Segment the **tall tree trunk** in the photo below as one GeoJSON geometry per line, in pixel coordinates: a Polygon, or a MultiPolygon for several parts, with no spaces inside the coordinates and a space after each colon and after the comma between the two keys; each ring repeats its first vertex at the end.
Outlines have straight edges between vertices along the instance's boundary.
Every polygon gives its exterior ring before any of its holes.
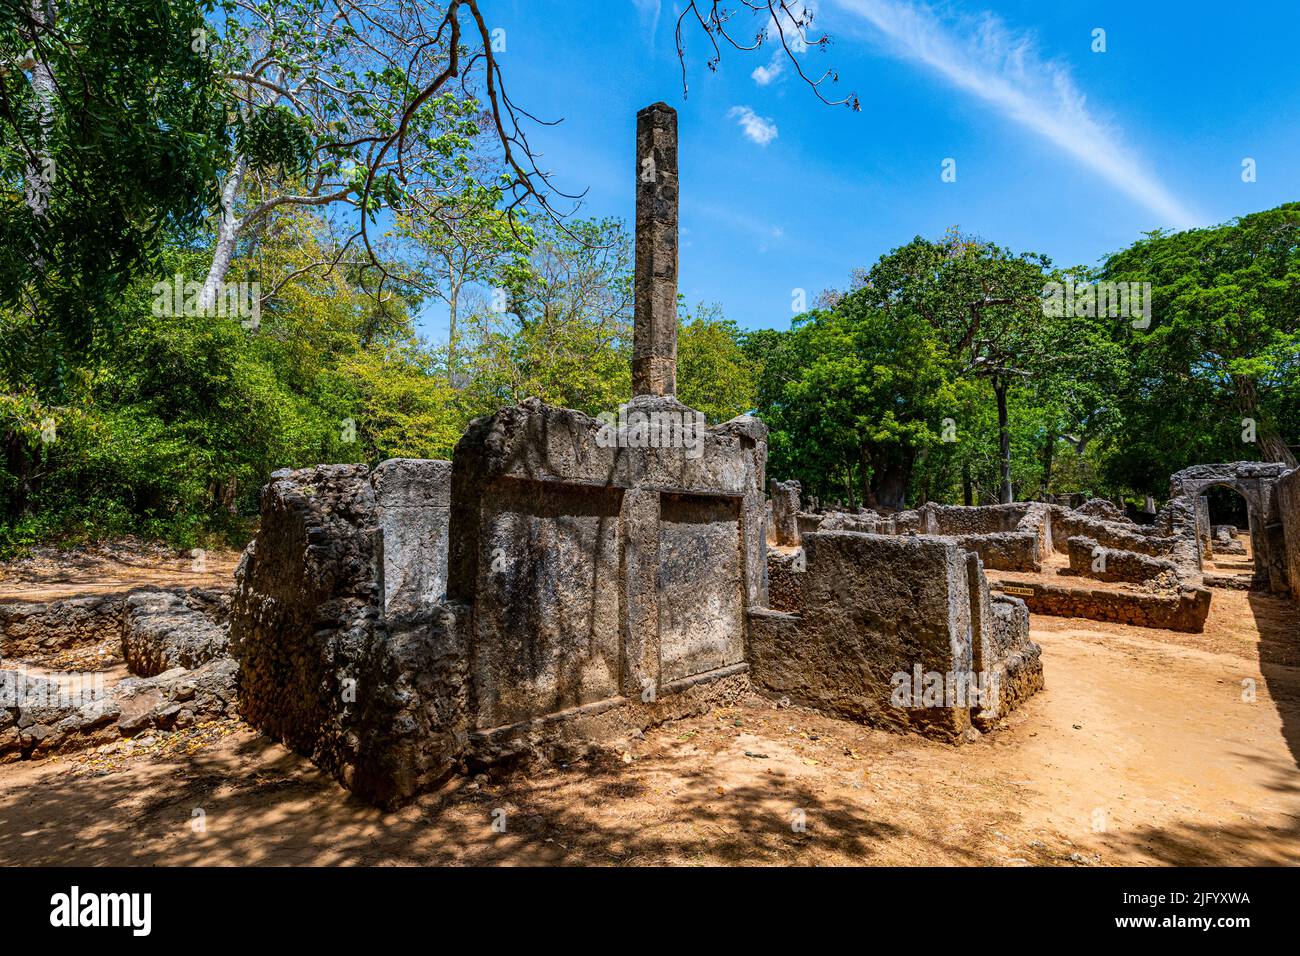
{"type": "MultiPolygon", "coordinates": [[[[32,0],[30,10],[33,23],[33,60],[30,65],[32,77],[31,85],[35,106],[38,128],[37,141],[34,145],[34,154],[28,157],[25,170],[25,200],[35,218],[46,220],[52,180],[57,174],[49,149],[49,137],[53,123],[57,88],[50,66],[39,57],[36,40],[47,29],[53,26],[57,8],[52,0],[32,0]]],[[[39,266],[44,267],[44,258],[37,259],[39,266]]]]}
{"type": "Polygon", "coordinates": [[[873,467],[872,469],[870,454],[866,447],[859,447],[859,479],[862,490],[863,506],[875,510],[879,505],[872,486],[873,467]]]}
{"type": "Polygon", "coordinates": [[[898,449],[886,455],[878,452],[872,455],[873,470],[870,485],[875,500],[881,508],[898,511],[906,509],[906,503],[915,456],[910,450],[898,449]]]}
{"type": "Polygon", "coordinates": [[[1251,419],[1255,424],[1255,436],[1263,461],[1284,463],[1290,468],[1297,468],[1297,459],[1271,422],[1266,419],[1260,414],[1257,387],[1254,379],[1244,376],[1234,376],[1233,380],[1238,407],[1244,419],[1251,419]]]}
{"type": "Polygon", "coordinates": [[[973,484],[970,471],[970,466],[968,462],[963,462],[962,467],[962,479],[963,501],[966,506],[974,506],[974,501],[973,484]]]}
{"type": "Polygon", "coordinates": [[[994,377],[992,381],[997,402],[999,431],[999,453],[1001,472],[1000,503],[1011,504],[1014,499],[1011,477],[1011,462],[1009,420],[1007,405],[1007,382],[1000,377],[994,377]]]}
{"type": "Polygon", "coordinates": [[[239,155],[222,188],[220,217],[218,223],[212,261],[199,296],[199,308],[206,312],[215,306],[219,292],[232,262],[242,223],[235,215],[235,204],[248,168],[246,156],[239,155]]]}
{"type": "Polygon", "coordinates": [[[1044,464],[1044,469],[1042,485],[1042,493],[1044,497],[1050,494],[1051,481],[1054,462],[1054,452],[1058,436],[1054,432],[1049,433],[1043,456],[1044,464]]]}
{"type": "Polygon", "coordinates": [[[455,388],[463,387],[464,382],[457,369],[457,355],[458,335],[457,331],[458,317],[458,301],[461,282],[453,277],[449,283],[448,305],[449,309],[448,370],[449,383],[455,388]]]}
{"type": "Polygon", "coordinates": [[[34,461],[30,446],[18,432],[7,432],[4,436],[5,468],[14,478],[14,491],[7,510],[7,517],[11,520],[29,516],[31,512],[31,477],[34,461]]]}

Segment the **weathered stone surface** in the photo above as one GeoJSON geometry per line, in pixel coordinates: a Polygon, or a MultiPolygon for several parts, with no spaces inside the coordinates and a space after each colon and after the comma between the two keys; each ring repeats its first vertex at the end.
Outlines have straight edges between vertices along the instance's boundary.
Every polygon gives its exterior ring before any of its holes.
{"type": "Polygon", "coordinates": [[[395,805],[444,778],[457,765],[466,740],[464,636],[456,605],[428,603],[406,613],[402,599],[387,615],[382,608],[381,515],[365,466],[322,466],[276,474],[262,493],[261,531],[241,560],[231,618],[231,649],[241,664],[241,713],[252,725],[310,758],[363,798],[385,806],[395,805]]]}
{"type": "Polygon", "coordinates": [[[1052,507],[1052,540],[1055,551],[1068,554],[1070,537],[1089,537],[1103,547],[1173,560],[1183,569],[1193,573],[1200,569],[1194,530],[1190,533],[1169,533],[1169,512],[1163,525],[1141,526],[1132,523],[1114,522],[1082,515],[1077,512],[1052,507]]]}
{"type": "Polygon", "coordinates": [[[122,653],[132,674],[149,677],[177,667],[194,668],[218,658],[227,656],[230,591],[192,589],[188,591],[136,591],[126,597],[122,614],[121,635],[122,653]]]}
{"type": "Polygon", "coordinates": [[[55,754],[82,750],[154,729],[182,728],[196,722],[232,715],[238,680],[238,665],[226,657],[212,660],[195,669],[174,668],[151,678],[127,677],[111,687],[97,673],[45,675],[12,669],[0,670],[0,763],[23,759],[38,759],[55,754]]]}
{"type": "Polygon", "coordinates": [[[949,740],[960,740],[970,724],[970,707],[898,707],[892,699],[896,675],[910,676],[918,664],[923,673],[972,673],[971,609],[965,552],[949,541],[909,537],[888,537],[849,532],[818,532],[805,538],[806,568],[802,585],[802,607],[799,615],[751,614],[751,681],[767,692],[869,724],[895,730],[914,730],[949,740]]]}
{"type": "MultiPolygon", "coordinates": [[[[472,424],[454,454],[449,597],[473,607],[471,662],[473,728],[485,739],[504,727],[526,728],[557,713],[582,714],[613,699],[625,706],[660,695],[681,680],[744,664],[746,609],[767,603],[762,491],[767,429],[747,417],[691,432],[691,444],[646,445],[581,413],[529,401],[472,424]]],[[[674,400],[640,398],[629,404],[629,412],[696,415],[674,400]]]]}
{"type": "Polygon", "coordinates": [[[360,465],[332,465],[275,473],[262,492],[260,534],[245,551],[236,574],[236,589],[231,611],[231,651],[242,667],[241,713],[248,722],[341,778],[350,777],[357,761],[359,709],[357,701],[374,689],[360,686],[360,662],[379,639],[381,586],[378,517],[367,468],[360,465]]]}
{"type": "Polygon", "coordinates": [[[1029,639],[1029,609],[1022,600],[996,593],[992,597],[990,621],[994,653],[991,667],[997,692],[992,706],[986,707],[973,716],[973,721],[982,730],[987,730],[1045,686],[1040,647],[1029,639]]]}
{"type": "Polygon", "coordinates": [[[634,395],[673,396],[676,391],[677,285],[678,261],[678,144],[676,111],[661,101],[643,109],[637,115],[636,148],[635,304],[632,373],[634,395]]]}
{"type": "Polygon", "coordinates": [[[1180,568],[1170,560],[1150,557],[1136,552],[1101,547],[1097,541],[1085,536],[1075,536],[1068,539],[1070,570],[1072,574],[1104,581],[1137,583],[1158,582],[1175,590],[1182,579],[1180,568]]]}
{"type": "Polygon", "coordinates": [[[1031,612],[1056,616],[1085,618],[1095,620],[1188,632],[1201,632],[1210,607],[1211,592],[1204,587],[1181,585],[1175,594],[1071,587],[1054,584],[1016,582],[1003,586],[1013,589],[1012,593],[1025,602],[1031,612]]]}
{"type": "Polygon", "coordinates": [[[24,603],[0,603],[0,657],[15,658],[36,657],[58,651],[117,638],[124,598],[123,593],[46,602],[24,603]]]}
{"type": "Polygon", "coordinates": [[[120,706],[107,692],[101,675],[65,676],[58,679],[20,669],[0,669],[0,763],[37,758],[110,740],[118,736],[116,722],[121,713],[120,706]]]}
{"type": "Polygon", "coordinates": [[[799,612],[802,608],[802,596],[800,587],[805,567],[805,556],[802,550],[794,553],[784,554],[780,552],[771,551],[767,553],[769,606],[771,610],[786,612],[799,612]]]}
{"type": "Polygon", "coordinates": [[[1119,506],[1110,500],[1099,498],[1091,498],[1074,509],[1077,513],[1102,520],[1132,525],[1133,523],[1119,506]]]}
{"type": "Polygon", "coordinates": [[[124,679],[113,688],[112,696],[121,709],[118,729],[125,735],[132,735],[151,728],[161,729],[184,728],[196,722],[227,716],[233,716],[239,680],[239,664],[229,657],[219,657],[194,668],[175,667],[151,677],[124,679]]]}
{"type": "Polygon", "coordinates": [[[770,483],[770,490],[772,510],[772,542],[779,546],[796,547],[800,544],[799,516],[801,486],[799,482],[794,480],[783,482],[773,479],[770,483]]]}
{"type": "Polygon", "coordinates": [[[1294,469],[1279,479],[1276,485],[1276,507],[1283,527],[1282,550],[1287,571],[1287,583],[1294,599],[1300,602],[1300,469],[1294,469]]]}
{"type": "MultiPolygon", "coordinates": [[[[1213,525],[1211,529],[1212,552],[1216,556],[1243,556],[1247,553],[1239,535],[1238,529],[1232,525],[1213,525]]],[[[1279,500],[1281,493],[1281,486],[1279,482],[1279,500]]]]}
{"type": "Polygon", "coordinates": [[[415,459],[391,459],[378,464],[371,476],[383,546],[384,607],[387,614],[408,613],[444,600],[446,589],[451,463],[447,461],[415,459]]]}
{"type": "Polygon", "coordinates": [[[992,569],[1033,572],[1041,570],[1041,539],[1036,531],[1018,532],[997,532],[981,534],[953,535],[939,535],[951,540],[964,550],[978,554],[985,566],[992,569]]]}
{"type": "MultiPolygon", "coordinates": [[[[1207,511],[1198,512],[1198,500],[1212,487],[1230,488],[1241,494],[1247,505],[1255,571],[1255,587],[1279,593],[1290,593],[1289,575],[1284,523],[1276,493],[1277,486],[1288,469],[1284,464],[1245,461],[1197,465],[1175,473],[1170,480],[1171,498],[1165,508],[1171,509],[1170,520],[1165,522],[1173,534],[1192,539],[1197,546],[1196,571],[1200,570],[1201,543],[1209,538],[1207,511]]],[[[1174,560],[1183,566],[1190,561],[1173,554],[1174,560]]]]}

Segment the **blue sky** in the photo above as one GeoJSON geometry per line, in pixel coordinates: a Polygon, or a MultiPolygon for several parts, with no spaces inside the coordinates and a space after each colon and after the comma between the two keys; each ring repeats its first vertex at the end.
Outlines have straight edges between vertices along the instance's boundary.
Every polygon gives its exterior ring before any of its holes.
{"type": "MultiPolygon", "coordinates": [[[[959,0],[931,5],[903,0],[816,0],[813,33],[833,36],[829,50],[803,53],[806,72],[839,71],[838,91],[858,93],[861,112],[823,105],[787,66],[771,78],[772,50],[743,53],[726,48],[716,74],[707,70],[708,42],[698,26],[686,29],[688,98],[683,98],[673,33],[681,0],[600,0],[579,4],[546,0],[486,0],[484,13],[506,32],[501,64],[512,99],[541,118],[563,123],[529,131],[558,187],[586,194],[582,215],[632,217],[635,112],[660,99],[679,111],[681,190],[680,290],[690,302],[716,302],[744,328],[789,328],[792,291],[843,287],[850,272],[918,234],[935,238],[954,225],[1013,249],[1046,253],[1057,265],[1092,264],[1153,228],[1207,225],[1300,198],[1300,85],[1294,73],[1300,28],[1299,0],[1227,4],[1205,0],[1052,0],[959,0]],[[1242,182],[1242,160],[1255,160],[1256,182],[1242,182]],[[944,160],[956,160],[956,181],[941,181],[944,160]],[[1092,52],[1097,28],[1105,31],[1105,52],[1092,52]]],[[[435,339],[445,338],[445,317],[431,309],[421,329],[435,339]]],[[[736,20],[736,35],[751,37],[765,22],[736,20]]]]}

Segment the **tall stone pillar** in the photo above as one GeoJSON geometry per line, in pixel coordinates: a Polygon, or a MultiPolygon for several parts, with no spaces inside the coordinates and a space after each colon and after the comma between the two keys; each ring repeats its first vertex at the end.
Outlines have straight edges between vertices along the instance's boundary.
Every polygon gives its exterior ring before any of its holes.
{"type": "Polygon", "coordinates": [[[632,380],[634,396],[676,396],[678,229],[678,193],[677,112],[661,101],[643,109],[637,114],[636,175],[635,299],[632,380]]]}

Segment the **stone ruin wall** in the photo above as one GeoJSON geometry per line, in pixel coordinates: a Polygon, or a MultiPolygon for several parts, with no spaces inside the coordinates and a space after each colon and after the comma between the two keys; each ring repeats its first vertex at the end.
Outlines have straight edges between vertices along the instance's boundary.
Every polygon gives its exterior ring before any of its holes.
{"type": "Polygon", "coordinates": [[[224,589],[179,588],[164,590],[137,588],[121,594],[38,603],[0,603],[0,699],[0,764],[73,752],[158,730],[181,728],[234,714],[238,669],[228,652],[227,619],[231,595],[224,589]],[[129,675],[110,685],[101,671],[49,672],[44,663],[65,652],[95,654],[100,660],[121,656],[129,675]]]}
{"type": "MultiPolygon", "coordinates": [[[[1004,592],[1024,598],[1033,612],[1184,630],[1202,630],[1211,595],[1201,584],[1201,558],[1195,502],[1175,497],[1159,512],[1151,526],[1137,525],[1108,500],[1092,498],[1073,509],[1054,504],[1030,502],[985,506],[927,505],[885,517],[869,511],[824,513],[808,524],[822,531],[847,531],[895,536],[916,536],[945,541],[978,556],[985,569],[1033,573],[1042,571],[1044,558],[1053,550],[1070,556],[1071,572],[1077,576],[1140,585],[1145,590],[1126,592],[1058,585],[1004,585],[1004,592]],[[1096,554],[1105,555],[1107,571],[1093,571],[1096,554]]],[[[780,602],[795,591],[796,577],[788,561],[769,561],[769,574],[780,602]]]]}
{"type": "Polygon", "coordinates": [[[1282,521],[1283,531],[1282,541],[1287,571],[1286,582],[1294,599],[1300,602],[1300,469],[1294,469],[1278,480],[1275,489],[1278,510],[1282,521]]]}
{"type": "Polygon", "coordinates": [[[1179,506],[1171,522],[1176,533],[1192,539],[1198,552],[1197,563],[1199,571],[1201,553],[1211,553],[1213,544],[1205,493],[1215,487],[1229,488],[1242,496],[1246,502],[1254,563],[1253,588],[1279,593],[1291,593],[1290,580],[1291,566],[1286,538],[1286,509],[1278,498],[1277,489],[1289,469],[1278,463],[1241,461],[1198,465],[1178,471],[1170,478],[1170,506],[1179,506]]]}
{"type": "MultiPolygon", "coordinates": [[[[497,751],[561,740],[568,732],[552,715],[581,708],[647,707],[646,717],[652,721],[686,680],[690,686],[744,674],[746,613],[767,603],[763,488],[767,449],[765,426],[748,416],[701,430],[697,454],[678,448],[636,448],[613,435],[602,441],[598,424],[585,414],[529,401],[472,425],[456,449],[448,597],[474,607],[471,667],[474,683],[473,741],[497,751]]],[[[628,409],[684,409],[675,399],[635,398],[628,409]]]]}
{"type": "MultiPolygon", "coordinates": [[[[990,593],[978,558],[952,541],[814,534],[797,559],[810,558],[808,572],[779,578],[779,602],[799,605],[798,613],[770,612],[766,534],[786,548],[799,544],[807,518],[798,509],[798,484],[773,484],[774,501],[764,502],[767,426],[747,416],[711,428],[675,398],[678,167],[676,113],[658,102],[637,116],[637,175],[633,399],[620,410],[618,427],[532,399],[472,423],[456,447],[445,494],[445,471],[424,473],[436,463],[407,463],[370,473],[362,466],[332,466],[277,473],[262,494],[262,530],[241,561],[231,613],[231,646],[242,667],[244,715],[252,724],[316,761],[356,794],[393,807],[463,766],[572,751],[733,700],[750,687],[755,668],[770,691],[787,682],[836,711],[956,739],[1001,717],[1000,704],[881,709],[894,669],[924,665],[965,675],[974,666],[998,675],[1015,702],[1042,685],[1038,649],[1027,639],[1027,614],[990,593]],[[630,415],[697,421],[690,445],[634,441],[630,415]],[[432,527],[446,501],[447,531],[432,527]],[[445,550],[445,574],[430,563],[445,550]]],[[[895,517],[893,531],[917,530],[895,517]]]]}
{"type": "Polygon", "coordinates": [[[603,447],[599,422],[581,413],[529,401],[474,423],[458,445],[454,466],[438,462],[386,463],[372,474],[363,466],[329,466],[277,473],[262,494],[262,530],[241,561],[232,616],[233,648],[243,667],[242,713],[252,725],[312,759],[355,793],[379,805],[396,806],[462,768],[513,758],[578,753],[594,743],[733,700],[746,687],[745,614],[766,602],[761,483],[766,455],[764,427],[748,418],[706,430],[698,459],[679,450],[603,447]],[[424,575],[393,576],[427,557],[430,542],[448,542],[441,566],[424,575]]]}
{"type": "Polygon", "coordinates": [[[1036,582],[1018,583],[1003,585],[1003,591],[1024,601],[1030,612],[1054,616],[1082,618],[1145,627],[1197,633],[1203,631],[1211,600],[1211,593],[1207,588],[1183,587],[1171,593],[1130,591],[1096,588],[1081,588],[1036,582]]]}
{"type": "Polygon", "coordinates": [[[800,543],[800,532],[799,519],[801,484],[797,481],[780,482],[774,479],[770,483],[770,495],[768,512],[770,519],[768,539],[769,543],[784,547],[797,547],[800,543]]]}
{"type": "Polygon", "coordinates": [[[330,465],[276,472],[262,492],[260,532],[240,559],[231,614],[232,652],[241,665],[240,715],[268,736],[305,755],[362,798],[390,806],[452,774],[465,739],[465,639],[462,607],[425,600],[446,577],[446,553],[429,555],[412,523],[427,525],[426,540],[446,540],[449,462],[402,460],[370,471],[365,465],[330,465]],[[432,558],[432,567],[405,574],[390,566],[403,552],[432,558]]]}
{"type": "Polygon", "coordinates": [[[913,731],[955,742],[968,739],[972,726],[987,729],[1042,685],[1041,650],[1028,639],[1028,613],[1017,600],[991,595],[979,558],[943,537],[883,536],[846,531],[812,533],[805,540],[802,572],[786,556],[773,556],[768,565],[782,568],[777,576],[793,578],[781,587],[786,611],[769,610],[752,615],[750,638],[751,678],[755,686],[771,694],[878,727],[898,731],[913,731]],[[998,689],[988,707],[955,701],[949,706],[899,706],[894,693],[898,675],[912,676],[919,667],[921,673],[944,675],[949,684],[963,675],[980,675],[998,689]]]}
{"type": "Polygon", "coordinates": [[[1166,582],[1167,586],[1176,587],[1183,578],[1177,565],[1166,559],[1150,557],[1139,552],[1102,547],[1096,540],[1085,536],[1074,536],[1068,539],[1069,569],[1071,574],[1103,581],[1142,584],[1154,581],[1166,582]]]}

